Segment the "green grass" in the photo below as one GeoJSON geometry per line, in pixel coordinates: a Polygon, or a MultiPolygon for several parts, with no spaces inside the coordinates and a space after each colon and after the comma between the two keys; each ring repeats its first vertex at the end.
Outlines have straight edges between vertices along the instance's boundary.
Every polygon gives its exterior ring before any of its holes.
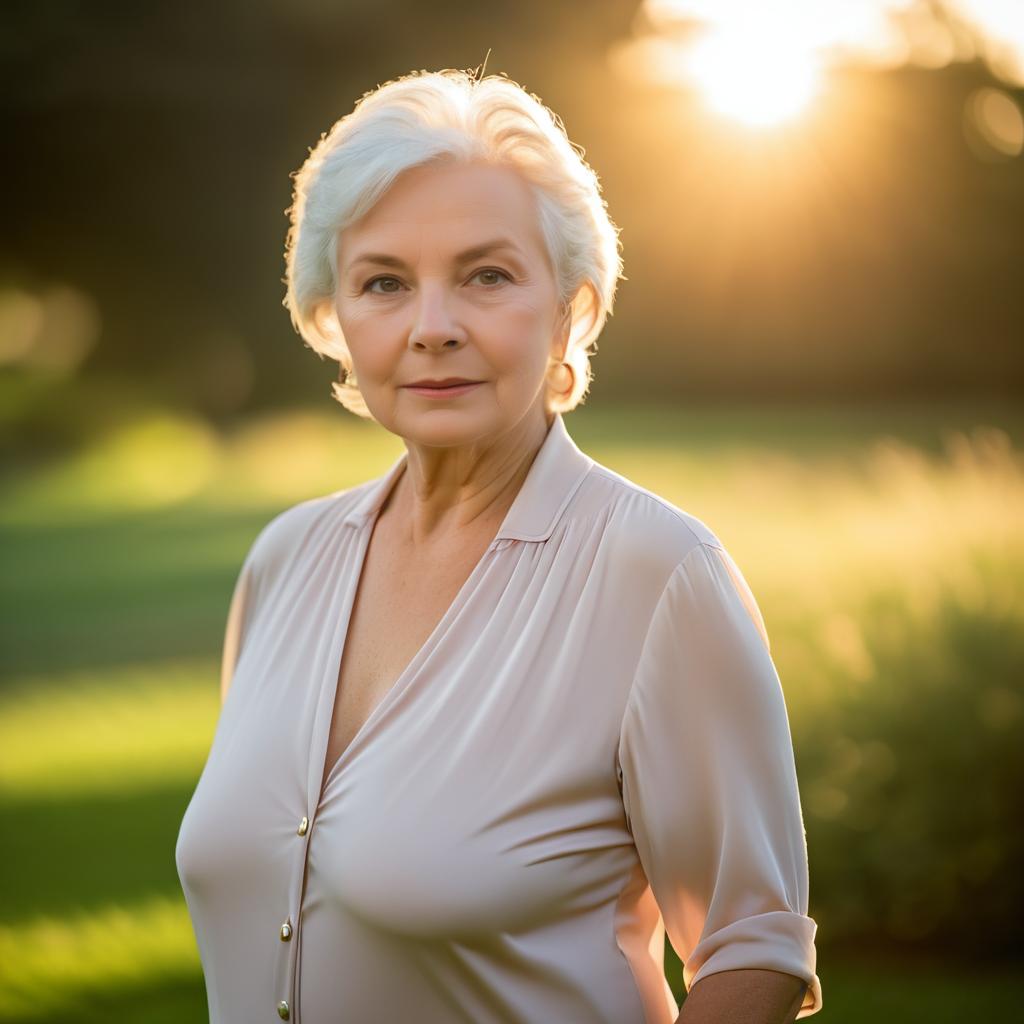
{"type": "MultiPolygon", "coordinates": [[[[1023,771],[1016,741],[1024,720],[1024,418],[1007,408],[970,406],[769,410],[722,406],[702,409],[581,410],[565,419],[577,443],[594,457],[707,521],[735,555],[763,608],[792,721],[811,862],[811,912],[817,921],[825,1020],[918,1022],[1013,1019],[1024,989],[1010,968],[984,965],[1014,943],[1024,844],[1015,807],[1023,771]]],[[[20,468],[0,478],[0,544],[6,569],[0,582],[0,844],[0,1021],[203,1021],[207,1010],[198,957],[174,865],[174,841],[216,724],[219,648],[232,584],[247,546],[271,515],[295,502],[379,474],[402,450],[397,438],[331,410],[263,417],[222,438],[200,422],[141,412],[69,457],[20,468]]],[[[669,953],[670,982],[681,996],[678,961],[669,953]]]]}

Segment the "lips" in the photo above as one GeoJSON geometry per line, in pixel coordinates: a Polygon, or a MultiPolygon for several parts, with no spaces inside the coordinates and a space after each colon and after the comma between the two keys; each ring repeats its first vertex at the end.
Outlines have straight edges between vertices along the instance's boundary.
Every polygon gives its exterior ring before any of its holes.
{"type": "Polygon", "coordinates": [[[480,386],[482,382],[476,381],[448,384],[416,385],[408,385],[404,388],[412,394],[429,401],[445,402],[456,401],[461,397],[473,393],[476,388],[480,386]]]}

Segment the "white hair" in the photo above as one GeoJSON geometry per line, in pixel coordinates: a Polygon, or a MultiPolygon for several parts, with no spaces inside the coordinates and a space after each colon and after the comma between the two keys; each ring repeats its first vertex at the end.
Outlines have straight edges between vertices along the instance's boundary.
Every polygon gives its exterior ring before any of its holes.
{"type": "Polygon", "coordinates": [[[540,226],[555,273],[560,303],[572,303],[572,327],[565,358],[572,370],[573,388],[555,397],[549,407],[560,412],[574,409],[588,390],[591,378],[590,357],[596,350],[596,339],[612,311],[617,282],[622,273],[618,229],[609,218],[597,176],[583,158],[583,150],[569,141],[561,119],[532,94],[502,74],[479,78],[460,70],[448,69],[435,72],[417,71],[365,92],[352,111],[325,133],[293,177],[295,185],[285,255],[287,292],[284,302],[296,330],[313,351],[339,361],[345,378],[333,385],[334,398],[355,414],[372,419],[354,377],[350,356],[333,306],[337,285],[337,235],[365,215],[404,170],[437,161],[484,162],[517,170],[536,195],[540,226]]]}

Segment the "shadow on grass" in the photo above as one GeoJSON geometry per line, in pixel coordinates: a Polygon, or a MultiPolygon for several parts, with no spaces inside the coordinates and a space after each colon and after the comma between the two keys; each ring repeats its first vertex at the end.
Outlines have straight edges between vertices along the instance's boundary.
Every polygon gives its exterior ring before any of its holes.
{"type": "Polygon", "coordinates": [[[148,788],[137,792],[56,799],[6,800],[0,806],[0,833],[3,837],[3,870],[0,874],[0,902],[4,924],[23,922],[42,914],[63,917],[73,910],[93,911],[115,904],[130,905],[157,895],[183,899],[174,858],[176,835],[193,789],[187,787],[148,788]]]}

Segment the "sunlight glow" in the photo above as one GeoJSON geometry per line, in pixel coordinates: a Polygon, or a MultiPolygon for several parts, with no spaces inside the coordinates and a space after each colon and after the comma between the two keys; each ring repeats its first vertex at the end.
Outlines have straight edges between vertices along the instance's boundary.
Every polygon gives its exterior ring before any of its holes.
{"type": "Polygon", "coordinates": [[[720,113],[751,125],[774,125],[802,112],[818,90],[819,65],[813,51],[791,45],[792,40],[780,32],[777,39],[767,44],[763,35],[719,29],[707,32],[696,42],[685,57],[686,67],[701,89],[709,105],[720,113]]]}
{"type": "Polygon", "coordinates": [[[850,61],[880,68],[909,64],[938,69],[958,61],[984,59],[993,73],[1011,85],[1024,85],[1024,0],[947,0],[934,6],[919,0],[778,0],[770,5],[756,0],[645,0],[638,36],[611,53],[613,64],[638,79],[693,85],[711,110],[752,128],[777,125],[803,113],[818,93],[825,72],[850,61]]]}
{"type": "Polygon", "coordinates": [[[1011,85],[1024,87],[1024,0],[947,0],[947,4],[953,9],[980,34],[982,52],[995,74],[1011,85]]]}
{"type": "Polygon", "coordinates": [[[969,145],[984,158],[993,154],[1006,157],[1014,157],[1024,152],[1024,116],[1014,100],[1007,92],[989,87],[976,90],[969,98],[965,106],[965,128],[969,145]]]}

